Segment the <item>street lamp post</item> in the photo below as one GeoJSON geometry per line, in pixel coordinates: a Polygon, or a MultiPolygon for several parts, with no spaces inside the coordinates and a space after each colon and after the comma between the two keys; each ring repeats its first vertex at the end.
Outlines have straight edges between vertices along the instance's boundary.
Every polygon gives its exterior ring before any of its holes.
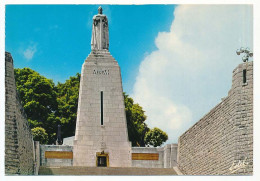
{"type": "Polygon", "coordinates": [[[253,52],[249,50],[251,49],[247,48],[246,49],[242,47],[239,49],[238,48],[236,52],[238,56],[239,55],[242,53],[246,53],[245,54],[242,58],[243,62],[247,62],[250,56],[251,58],[253,56],[253,52]]]}

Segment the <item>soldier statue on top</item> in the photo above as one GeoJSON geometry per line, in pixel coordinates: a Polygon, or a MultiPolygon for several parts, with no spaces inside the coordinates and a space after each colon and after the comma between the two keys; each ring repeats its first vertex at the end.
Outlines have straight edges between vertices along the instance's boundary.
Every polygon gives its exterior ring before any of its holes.
{"type": "Polygon", "coordinates": [[[91,49],[94,50],[108,50],[109,46],[109,42],[108,25],[108,20],[106,16],[102,14],[102,7],[99,7],[98,10],[98,14],[93,17],[92,34],[91,45],[91,49]]]}

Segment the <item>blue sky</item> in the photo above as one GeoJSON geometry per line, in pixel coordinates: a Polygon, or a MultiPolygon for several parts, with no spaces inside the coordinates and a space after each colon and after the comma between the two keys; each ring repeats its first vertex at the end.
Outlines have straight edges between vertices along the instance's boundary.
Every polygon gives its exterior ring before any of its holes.
{"type": "MultiPolygon", "coordinates": [[[[10,51],[15,61],[14,64],[16,68],[30,67],[48,78],[52,79],[56,82],[63,82],[70,77],[81,71],[81,67],[85,59],[91,51],[90,47],[92,24],[92,18],[97,12],[98,5],[6,5],[6,51],[10,51]]],[[[109,20],[110,52],[120,64],[122,74],[124,90],[128,93],[132,93],[132,89],[139,65],[144,56],[149,52],[156,49],[153,42],[159,31],[165,31],[169,30],[173,17],[174,6],[158,5],[134,5],[136,6],[103,5],[103,12],[107,15],[109,20]]]]}
{"type": "MultiPolygon", "coordinates": [[[[242,46],[253,49],[252,18],[253,7],[249,5],[182,5],[178,6],[170,5],[103,5],[103,13],[108,16],[109,26],[110,52],[120,64],[123,81],[123,89],[135,99],[144,109],[148,117],[147,122],[150,127],[159,127],[168,133],[169,137],[168,143],[176,143],[179,136],[207,113],[227,95],[232,83],[232,71],[243,60],[234,52],[242,46]]],[[[14,59],[14,64],[16,68],[30,67],[55,82],[63,82],[80,71],[83,62],[90,52],[91,30],[92,18],[97,12],[98,5],[88,5],[29,6],[24,5],[20,6],[8,5],[6,9],[6,51],[10,51],[14,59]]]]}

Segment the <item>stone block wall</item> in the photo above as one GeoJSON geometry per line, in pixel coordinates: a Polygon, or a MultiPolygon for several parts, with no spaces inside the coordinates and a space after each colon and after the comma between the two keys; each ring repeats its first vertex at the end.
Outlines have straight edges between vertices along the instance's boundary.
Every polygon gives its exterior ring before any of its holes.
{"type": "Polygon", "coordinates": [[[155,153],[159,155],[158,160],[132,160],[132,167],[151,168],[172,168],[175,166],[177,166],[177,144],[169,144],[162,147],[132,147],[132,153],[155,153]]]}
{"type": "MultiPolygon", "coordinates": [[[[178,145],[176,144],[169,144],[162,147],[132,147],[132,153],[151,154],[158,154],[158,160],[132,160],[132,167],[147,168],[172,168],[177,165],[177,149],[178,145]]],[[[40,145],[40,149],[39,153],[40,157],[40,165],[43,166],[73,166],[73,158],[70,159],[62,158],[64,156],[63,152],[73,152],[73,145],[40,145]],[[48,158],[48,156],[46,156],[46,152],[52,152],[52,157],[54,158],[48,158]]],[[[69,137],[70,140],[73,137],[69,137]]],[[[37,152],[36,155],[38,155],[37,152]]]]}
{"type": "Polygon", "coordinates": [[[63,145],[66,145],[73,146],[73,142],[75,138],[75,136],[70,136],[72,137],[63,138],[63,145]]]}
{"type": "Polygon", "coordinates": [[[30,175],[34,173],[34,167],[33,140],[27,119],[22,106],[20,102],[19,96],[16,90],[16,87],[14,75],[13,59],[10,53],[6,52],[5,55],[5,175],[30,175]]]}
{"type": "Polygon", "coordinates": [[[162,148],[143,147],[132,147],[132,153],[154,153],[159,154],[159,156],[158,160],[132,160],[132,167],[150,168],[163,168],[164,166],[164,153],[162,148]]]}
{"type": "Polygon", "coordinates": [[[34,151],[35,155],[35,172],[34,170],[35,173],[33,174],[38,175],[39,171],[40,163],[40,145],[39,141],[34,141],[34,147],[35,153],[34,151]]]}
{"type": "Polygon", "coordinates": [[[117,62],[107,50],[92,51],[84,62],[82,66],[80,85],[76,129],[75,134],[73,158],[74,158],[73,165],[76,166],[86,166],[95,167],[97,163],[96,161],[97,155],[103,152],[108,155],[108,161],[109,167],[131,167],[131,142],[129,142],[125,111],[124,101],[120,68],[117,62]]]}
{"type": "Polygon", "coordinates": [[[63,153],[66,152],[66,153],[71,152],[72,154],[73,150],[73,146],[57,145],[40,145],[40,165],[43,166],[73,166],[73,158],[66,158],[63,153]],[[46,152],[52,152],[52,157],[54,158],[46,158],[46,152]]]}
{"type": "Polygon", "coordinates": [[[178,166],[182,173],[188,175],[251,175],[253,172],[253,62],[247,62],[239,65],[233,72],[232,87],[227,96],[222,101],[200,120],[182,135],[179,137],[178,148],[178,159],[177,157],[178,166]]]}

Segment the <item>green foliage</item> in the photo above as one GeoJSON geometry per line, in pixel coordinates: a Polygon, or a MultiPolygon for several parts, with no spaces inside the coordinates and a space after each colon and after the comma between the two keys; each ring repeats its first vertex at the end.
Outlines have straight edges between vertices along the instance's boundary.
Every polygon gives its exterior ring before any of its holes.
{"type": "MultiPolygon", "coordinates": [[[[52,135],[57,127],[57,118],[55,117],[57,108],[57,94],[55,90],[55,85],[52,80],[46,78],[35,71],[34,71],[29,68],[25,68],[21,69],[16,69],[14,70],[17,89],[20,95],[21,100],[29,122],[31,128],[37,127],[41,127],[45,129],[48,135],[52,135]]],[[[53,140],[50,139],[53,137],[49,137],[48,143],[51,143],[53,140]]]]}
{"type": "Polygon", "coordinates": [[[160,129],[155,127],[156,128],[152,129],[146,133],[144,140],[145,140],[146,145],[150,145],[155,147],[159,146],[163,145],[161,144],[168,140],[168,136],[167,133],[166,133],[160,129]]]}
{"type": "Polygon", "coordinates": [[[24,68],[22,69],[15,69],[15,76],[17,89],[20,95],[21,100],[31,128],[40,127],[44,128],[48,136],[48,144],[55,143],[56,139],[56,135],[58,124],[61,124],[62,128],[62,137],[74,136],[75,132],[76,119],[78,100],[80,78],[80,74],[78,73],[73,77],[72,77],[64,83],[58,83],[56,87],[52,80],[46,78],[35,71],[34,71],[29,68],[24,68]]]}
{"type": "Polygon", "coordinates": [[[57,101],[58,105],[57,116],[60,117],[61,127],[62,133],[63,131],[62,137],[67,137],[76,135],[75,134],[75,130],[77,113],[78,99],[79,92],[80,78],[80,74],[78,73],[77,72],[76,76],[70,77],[71,78],[64,83],[65,84],[59,83],[58,82],[57,88],[58,96],[57,101]]]}
{"type": "Polygon", "coordinates": [[[48,135],[45,130],[44,128],[40,127],[36,127],[32,129],[31,129],[33,137],[34,142],[35,141],[39,141],[41,145],[42,144],[47,144],[48,140],[48,135]]]}
{"type": "MultiPolygon", "coordinates": [[[[61,134],[63,138],[75,135],[75,130],[77,113],[80,79],[80,74],[78,73],[74,76],[70,77],[65,83],[58,83],[56,87],[52,80],[46,78],[35,71],[28,68],[24,68],[22,69],[15,69],[15,76],[17,89],[20,94],[20,97],[26,114],[34,135],[34,138],[39,140],[43,144],[50,144],[55,143],[58,124],[60,124],[62,133],[61,134]]],[[[139,104],[134,103],[134,100],[124,93],[125,107],[129,139],[132,143],[132,146],[145,146],[145,144],[156,146],[160,145],[168,139],[168,135],[156,127],[151,131],[145,123],[146,117],[145,112],[139,104]]]]}
{"type": "Polygon", "coordinates": [[[132,146],[145,146],[144,141],[144,136],[145,134],[149,129],[146,124],[147,123],[144,123],[147,117],[146,116],[141,106],[138,105],[140,104],[134,104],[134,100],[124,93],[125,108],[126,114],[127,124],[129,139],[132,142],[132,146]]]}

